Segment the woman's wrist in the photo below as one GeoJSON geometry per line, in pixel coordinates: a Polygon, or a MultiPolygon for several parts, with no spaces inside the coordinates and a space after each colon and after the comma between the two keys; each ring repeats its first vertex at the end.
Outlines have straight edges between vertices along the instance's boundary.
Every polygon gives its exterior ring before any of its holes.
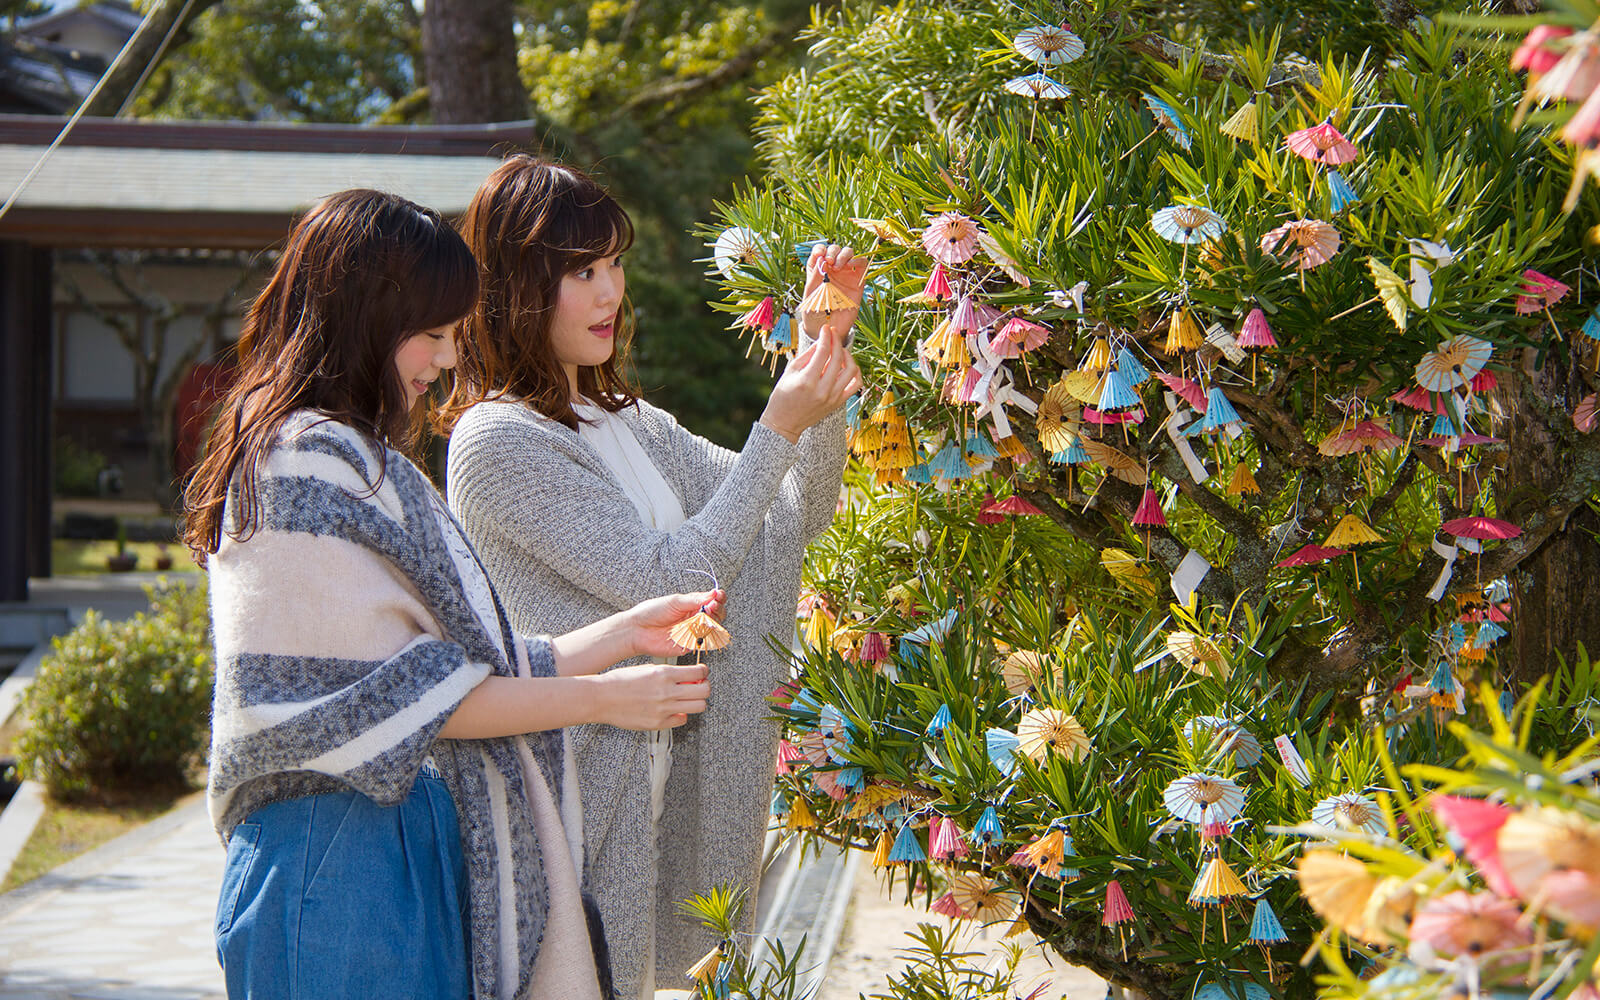
{"type": "Polygon", "coordinates": [[[797,444],[801,433],[788,427],[765,411],[757,421],[761,424],[784,438],[791,444],[797,444]]]}

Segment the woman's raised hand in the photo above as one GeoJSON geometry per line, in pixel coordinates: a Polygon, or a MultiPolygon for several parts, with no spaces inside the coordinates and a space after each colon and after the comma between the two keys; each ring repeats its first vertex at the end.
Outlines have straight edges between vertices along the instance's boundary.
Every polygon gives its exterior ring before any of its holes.
{"type": "MultiPolygon", "coordinates": [[[[863,297],[868,262],[865,258],[857,257],[851,247],[834,244],[814,244],[806,264],[807,281],[804,294],[808,295],[820,285],[825,277],[853,301],[859,304],[863,297]]],[[[858,311],[857,306],[825,313],[803,312],[801,318],[804,330],[809,337],[816,338],[824,325],[831,325],[846,339],[858,311]]]]}
{"type": "Polygon", "coordinates": [[[760,422],[783,436],[792,443],[797,441],[802,433],[838,409],[848,397],[861,389],[861,376],[858,367],[834,326],[824,326],[818,339],[789,362],[773,390],[760,422]]]}
{"type": "Polygon", "coordinates": [[[616,668],[587,680],[598,684],[602,693],[598,705],[598,721],[620,728],[632,730],[653,730],[683,725],[688,715],[704,712],[709,688],[706,665],[643,664],[616,668]]]}

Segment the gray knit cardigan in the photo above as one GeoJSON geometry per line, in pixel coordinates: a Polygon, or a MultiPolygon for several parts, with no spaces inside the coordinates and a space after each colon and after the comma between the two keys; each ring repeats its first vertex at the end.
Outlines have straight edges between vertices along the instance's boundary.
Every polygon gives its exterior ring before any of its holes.
{"type": "Polygon", "coordinates": [[[452,433],[447,470],[447,496],[507,606],[513,626],[565,631],[658,595],[704,589],[709,567],[728,594],[725,624],[734,638],[725,650],[704,657],[710,665],[709,709],[675,730],[665,809],[659,828],[660,873],[651,846],[649,755],[646,734],[596,724],[569,730],[577,757],[589,875],[605,926],[618,994],[638,996],[646,935],[655,926],[657,983],[680,981],[685,969],[716,943],[706,931],[674,910],[677,903],[725,882],[750,888],[745,919],[752,920],[761,849],[768,818],[779,727],[765,698],[788,676],[788,664],[767,646],[767,637],[792,638],[803,549],[832,522],[846,453],[842,410],[806,432],[796,446],[758,422],[737,454],[684,430],[669,414],[642,401],[620,413],[679,500],[688,519],[670,534],[646,526],[606,463],[576,432],[516,401],[498,400],[471,407],[452,433]]]}
{"type": "MultiPolygon", "coordinates": [[[[357,791],[386,807],[404,801],[424,761],[432,756],[455,801],[469,880],[471,962],[477,1000],[525,996],[545,926],[547,897],[543,866],[514,739],[450,740],[436,736],[464,696],[489,674],[514,675],[503,653],[525,643],[532,675],[554,676],[554,652],[548,639],[519,639],[500,610],[498,638],[487,633],[468,598],[441,529],[438,495],[429,480],[402,455],[312,411],[298,411],[287,420],[260,473],[258,527],[244,542],[227,536],[208,563],[217,661],[208,797],[213,822],[225,843],[240,820],[267,803],[326,792],[357,791]]],[[[562,795],[563,734],[557,729],[524,737],[554,796],[562,795]]]]}

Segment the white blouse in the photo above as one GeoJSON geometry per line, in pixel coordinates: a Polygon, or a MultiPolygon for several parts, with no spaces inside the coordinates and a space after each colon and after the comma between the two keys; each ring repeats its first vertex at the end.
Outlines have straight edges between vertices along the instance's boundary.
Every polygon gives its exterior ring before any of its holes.
{"type": "MultiPolygon", "coordinates": [[[[643,524],[663,532],[672,532],[687,519],[682,505],[626,423],[619,415],[591,405],[575,403],[572,408],[580,422],[578,432],[580,439],[593,448],[620,482],[626,495],[638,511],[643,524]]],[[[649,733],[652,823],[658,825],[663,814],[665,791],[671,760],[671,728],[649,733]]],[[[640,996],[646,1000],[654,997],[654,954],[646,957],[640,996]]]]}

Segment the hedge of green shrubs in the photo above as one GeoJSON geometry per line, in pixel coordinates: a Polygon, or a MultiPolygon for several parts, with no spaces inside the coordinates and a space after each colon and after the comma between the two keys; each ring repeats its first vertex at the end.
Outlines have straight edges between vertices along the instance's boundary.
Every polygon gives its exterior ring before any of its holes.
{"type": "Polygon", "coordinates": [[[59,798],[101,797],[109,793],[184,788],[207,747],[214,667],[205,587],[176,584],[147,588],[152,611],[114,622],[92,611],[77,628],[53,641],[55,651],[42,662],[35,680],[22,699],[26,725],[16,744],[21,776],[43,783],[59,798]]]}

